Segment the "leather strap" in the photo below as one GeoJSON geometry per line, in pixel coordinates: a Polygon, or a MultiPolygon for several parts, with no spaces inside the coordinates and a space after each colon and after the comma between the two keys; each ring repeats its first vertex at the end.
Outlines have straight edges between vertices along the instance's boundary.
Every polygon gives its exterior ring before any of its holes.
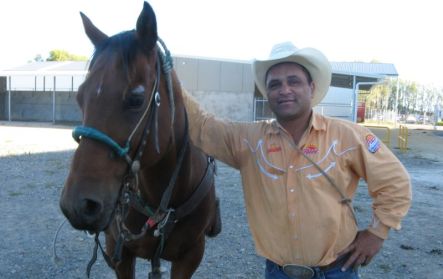
{"type": "Polygon", "coordinates": [[[215,162],[212,157],[208,157],[208,163],[205,172],[205,174],[198,185],[197,189],[193,193],[190,198],[175,211],[176,218],[179,219],[189,214],[200,204],[203,199],[207,194],[211,188],[214,182],[215,162]]]}
{"type": "Polygon", "coordinates": [[[338,192],[341,197],[340,203],[346,204],[350,209],[356,224],[358,227],[358,222],[354,209],[352,205],[352,199],[347,197],[336,184],[330,176],[316,163],[301,150],[298,148],[295,149],[316,168],[326,179],[333,188],[338,192]]]}

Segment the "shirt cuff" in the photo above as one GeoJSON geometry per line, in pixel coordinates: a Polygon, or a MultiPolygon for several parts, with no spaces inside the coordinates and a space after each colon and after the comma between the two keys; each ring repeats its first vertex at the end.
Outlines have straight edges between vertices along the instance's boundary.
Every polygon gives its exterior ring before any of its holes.
{"type": "Polygon", "coordinates": [[[368,228],[369,232],[370,232],[379,237],[385,240],[387,239],[390,228],[390,227],[387,226],[380,222],[378,222],[377,226],[372,226],[368,228]]]}

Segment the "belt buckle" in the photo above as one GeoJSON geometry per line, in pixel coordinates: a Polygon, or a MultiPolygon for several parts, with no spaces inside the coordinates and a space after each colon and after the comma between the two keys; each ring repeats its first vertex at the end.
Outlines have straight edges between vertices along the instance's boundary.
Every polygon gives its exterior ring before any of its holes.
{"type": "Polygon", "coordinates": [[[291,264],[287,264],[282,267],[284,273],[291,278],[296,279],[310,279],[314,277],[314,271],[311,267],[302,265],[291,264]]]}

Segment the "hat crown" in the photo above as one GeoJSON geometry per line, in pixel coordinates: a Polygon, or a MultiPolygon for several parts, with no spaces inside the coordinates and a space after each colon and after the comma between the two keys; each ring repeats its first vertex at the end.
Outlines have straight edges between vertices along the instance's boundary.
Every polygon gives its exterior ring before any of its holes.
{"type": "Polygon", "coordinates": [[[286,57],[287,57],[295,53],[298,49],[298,48],[294,46],[291,42],[287,41],[289,42],[285,42],[277,44],[273,46],[271,51],[269,57],[270,60],[283,58],[286,57]]]}

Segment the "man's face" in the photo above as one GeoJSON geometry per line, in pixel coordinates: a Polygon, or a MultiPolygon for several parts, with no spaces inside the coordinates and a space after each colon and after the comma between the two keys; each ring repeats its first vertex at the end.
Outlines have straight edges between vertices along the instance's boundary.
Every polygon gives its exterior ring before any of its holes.
{"type": "Polygon", "coordinates": [[[266,79],[266,87],[268,100],[270,108],[274,113],[279,121],[286,121],[299,118],[311,112],[311,101],[313,97],[314,83],[308,81],[308,77],[299,64],[291,63],[282,63],[274,66],[269,70],[266,79]]]}

